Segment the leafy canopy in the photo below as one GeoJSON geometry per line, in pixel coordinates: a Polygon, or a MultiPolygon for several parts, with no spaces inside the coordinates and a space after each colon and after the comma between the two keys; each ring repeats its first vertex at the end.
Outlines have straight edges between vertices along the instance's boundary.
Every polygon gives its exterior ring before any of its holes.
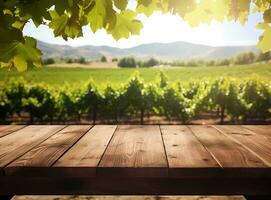
{"type": "Polygon", "coordinates": [[[263,30],[263,34],[259,39],[258,47],[264,52],[270,51],[271,47],[271,0],[132,0],[137,6],[128,6],[128,0],[0,0],[0,67],[16,67],[19,71],[23,71],[30,67],[41,67],[41,53],[37,46],[35,39],[23,35],[22,31],[26,23],[33,21],[36,26],[45,25],[53,29],[55,36],[60,36],[66,40],[69,38],[74,38],[82,36],[82,26],[89,26],[94,33],[99,30],[103,29],[117,40],[139,34],[144,24],[137,18],[141,13],[149,17],[154,11],[158,11],[178,15],[188,22],[192,26],[197,26],[202,23],[208,24],[213,20],[223,22],[224,20],[246,22],[249,14],[252,12],[258,12],[263,14],[263,21],[256,27],[263,30]]]}

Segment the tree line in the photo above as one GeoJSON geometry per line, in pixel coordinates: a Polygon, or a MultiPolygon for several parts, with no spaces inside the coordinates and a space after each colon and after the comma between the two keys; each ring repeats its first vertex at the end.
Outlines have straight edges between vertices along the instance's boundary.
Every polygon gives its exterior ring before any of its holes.
{"type": "MultiPolygon", "coordinates": [[[[245,52],[230,58],[216,59],[207,60],[205,59],[197,59],[181,60],[165,61],[154,58],[150,58],[143,60],[135,58],[131,56],[118,59],[119,58],[112,58],[111,61],[114,62],[118,62],[118,66],[122,68],[126,68],[147,67],[153,67],[159,65],[174,66],[172,67],[179,66],[221,66],[236,65],[251,64],[261,62],[265,62],[271,60],[271,53],[269,52],[265,53],[245,52]]],[[[78,58],[66,58],[61,60],[68,64],[75,63],[85,64],[90,63],[83,57],[78,58]]],[[[42,63],[46,65],[53,64],[59,61],[54,58],[44,58],[42,63]]],[[[104,55],[98,60],[101,62],[107,62],[110,60],[104,55]]]]}
{"type": "Polygon", "coordinates": [[[125,57],[119,60],[118,65],[120,67],[132,68],[139,67],[151,67],[159,65],[170,66],[174,67],[183,66],[187,66],[191,67],[196,66],[220,66],[239,65],[250,64],[269,61],[271,60],[271,53],[269,52],[265,53],[245,52],[243,53],[238,54],[235,56],[230,58],[216,59],[212,59],[208,60],[204,59],[197,59],[179,60],[167,61],[159,60],[154,58],[150,58],[144,61],[135,59],[134,57],[125,57]]]}
{"type": "Polygon", "coordinates": [[[125,119],[138,117],[140,123],[144,124],[146,117],[153,116],[163,116],[170,120],[175,120],[188,124],[191,120],[200,118],[201,114],[206,113],[216,113],[223,125],[225,118],[233,122],[240,121],[246,122],[252,120],[258,120],[265,121],[271,117],[271,85],[258,80],[240,81],[229,79],[222,79],[190,82],[186,84],[180,82],[170,85],[165,74],[161,72],[154,83],[145,83],[143,79],[137,74],[130,78],[128,82],[120,87],[116,88],[109,84],[103,89],[98,89],[94,82],[90,80],[83,85],[67,85],[60,87],[54,87],[47,84],[38,84],[28,83],[23,80],[12,81],[5,83],[5,87],[1,87],[0,92],[0,122],[6,123],[15,116],[20,116],[26,113],[29,117],[29,123],[40,122],[45,122],[56,123],[68,121],[79,121],[83,118],[87,119],[95,124],[97,120],[118,123],[121,119],[125,119]]]}

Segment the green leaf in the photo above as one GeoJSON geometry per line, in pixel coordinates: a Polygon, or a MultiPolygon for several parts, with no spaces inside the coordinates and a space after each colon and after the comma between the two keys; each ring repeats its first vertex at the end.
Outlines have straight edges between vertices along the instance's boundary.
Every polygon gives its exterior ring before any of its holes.
{"type": "Polygon", "coordinates": [[[106,16],[105,21],[104,23],[107,30],[110,30],[114,28],[116,24],[116,12],[117,11],[113,10],[113,5],[109,3],[106,6],[106,16]]]}
{"type": "Polygon", "coordinates": [[[185,15],[184,19],[187,20],[189,24],[193,27],[197,26],[202,23],[209,24],[214,20],[223,21],[227,13],[226,14],[227,9],[227,5],[226,1],[222,0],[217,0],[219,1],[213,0],[202,0],[193,11],[190,12],[185,15]]]}
{"type": "Polygon", "coordinates": [[[0,62],[0,68],[9,67],[10,67],[10,63],[8,63],[0,62]]]}
{"type": "Polygon", "coordinates": [[[83,35],[81,26],[75,22],[73,23],[71,22],[65,29],[65,33],[68,37],[73,38],[78,37],[83,35]]]}
{"type": "Polygon", "coordinates": [[[123,10],[127,7],[128,1],[129,0],[114,0],[114,4],[118,9],[123,10]]]}
{"type": "Polygon", "coordinates": [[[181,16],[183,17],[184,16],[189,12],[193,11],[196,7],[196,1],[194,0],[186,1],[188,0],[169,0],[168,4],[169,6],[169,10],[171,10],[174,12],[172,13],[177,13],[181,16]]]}
{"type": "Polygon", "coordinates": [[[137,3],[138,6],[143,5],[144,7],[148,7],[153,1],[154,0],[138,0],[137,3]]]}
{"type": "Polygon", "coordinates": [[[271,8],[265,11],[263,16],[265,24],[266,23],[271,23],[271,8]]]}
{"type": "Polygon", "coordinates": [[[268,9],[270,8],[271,3],[270,1],[260,0],[254,0],[254,12],[263,12],[268,9]]]}
{"type": "Polygon", "coordinates": [[[227,10],[229,10],[228,17],[229,20],[237,20],[243,24],[247,21],[247,18],[249,14],[250,10],[250,6],[251,0],[228,0],[229,2],[228,6],[229,6],[227,10]]]}
{"type": "Polygon", "coordinates": [[[142,1],[138,1],[137,8],[137,12],[139,13],[143,13],[147,16],[149,16],[157,9],[158,1],[159,0],[150,0],[144,1],[140,0],[142,1]]]}
{"type": "Polygon", "coordinates": [[[268,23],[261,23],[257,25],[258,30],[259,29],[263,29],[264,31],[264,32],[260,38],[259,43],[258,41],[257,47],[261,49],[263,52],[264,53],[265,53],[271,50],[271,28],[268,23]]]}
{"type": "Polygon", "coordinates": [[[13,27],[17,29],[23,30],[24,24],[25,26],[26,21],[16,21],[12,24],[12,28],[13,27]]]}
{"type": "Polygon", "coordinates": [[[104,24],[104,22],[106,15],[106,8],[107,0],[94,0],[95,3],[93,7],[89,13],[88,14],[88,18],[87,16],[89,23],[90,21],[90,26],[91,28],[94,33],[99,29],[103,28],[104,24]]]}
{"type": "Polygon", "coordinates": [[[25,59],[25,60],[32,61],[36,61],[34,62],[40,61],[41,53],[41,51],[36,48],[36,40],[33,38],[29,37],[25,37],[25,43],[19,43],[17,44],[16,55],[18,55],[25,59]]]}
{"type": "Polygon", "coordinates": [[[17,42],[11,42],[13,43],[5,44],[7,43],[2,43],[0,47],[0,62],[4,62],[6,63],[10,61],[16,54],[17,42]]]}
{"type": "Polygon", "coordinates": [[[127,38],[131,35],[136,35],[140,34],[140,31],[143,26],[141,22],[140,21],[136,19],[137,14],[131,10],[126,10],[117,15],[117,21],[115,26],[112,30],[108,30],[108,33],[112,34],[113,37],[117,40],[121,39],[122,38],[127,38]]]}
{"type": "Polygon", "coordinates": [[[18,5],[19,10],[20,14],[22,17],[26,17],[32,19],[32,20],[37,27],[41,24],[42,24],[44,19],[49,19],[50,14],[49,16],[48,10],[53,4],[54,6],[54,1],[43,0],[40,0],[36,1],[31,1],[31,3],[22,3],[18,5]]]}
{"type": "Polygon", "coordinates": [[[54,31],[55,36],[59,36],[64,34],[62,33],[65,33],[65,28],[67,24],[68,20],[68,16],[65,14],[64,14],[60,16],[58,14],[56,11],[50,11],[50,13],[52,20],[49,24],[49,27],[53,29],[54,31]]]}
{"type": "Polygon", "coordinates": [[[25,71],[27,68],[27,63],[25,59],[23,57],[19,56],[15,56],[13,60],[14,65],[19,72],[25,71]]]}
{"type": "Polygon", "coordinates": [[[14,65],[18,70],[18,71],[22,71],[27,69],[27,63],[35,63],[35,66],[38,66],[41,61],[41,52],[36,47],[36,40],[30,37],[25,37],[24,42],[16,41],[11,42],[7,44],[7,43],[2,44],[0,47],[0,62],[5,63],[5,65],[9,65],[9,67],[12,62],[14,65]]]}

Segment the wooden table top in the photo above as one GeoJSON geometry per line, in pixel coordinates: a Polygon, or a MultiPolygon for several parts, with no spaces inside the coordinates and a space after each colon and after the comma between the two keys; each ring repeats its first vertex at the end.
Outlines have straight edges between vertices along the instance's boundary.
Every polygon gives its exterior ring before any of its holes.
{"type": "Polygon", "coordinates": [[[192,126],[176,125],[87,125],[32,125],[28,126],[2,125],[0,129],[0,176],[55,177],[95,177],[99,176],[114,177],[156,177],[179,178],[204,177],[208,178],[215,177],[271,177],[271,125],[251,126],[224,126],[220,125],[210,126],[190,125],[192,126]]]}

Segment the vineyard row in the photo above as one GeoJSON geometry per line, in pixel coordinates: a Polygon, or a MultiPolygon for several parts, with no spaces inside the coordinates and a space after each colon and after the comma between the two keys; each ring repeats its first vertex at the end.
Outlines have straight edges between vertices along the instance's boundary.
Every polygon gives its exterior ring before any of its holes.
{"type": "Polygon", "coordinates": [[[166,76],[161,72],[156,82],[150,83],[145,83],[140,76],[136,74],[124,85],[116,89],[109,85],[104,89],[98,89],[93,81],[89,81],[82,85],[73,86],[67,85],[60,87],[53,87],[46,84],[37,84],[27,83],[23,80],[11,81],[1,86],[0,93],[0,119],[1,123],[6,123],[8,119],[15,115],[20,117],[23,113],[27,113],[29,117],[29,123],[33,123],[37,121],[44,121],[55,122],[71,120],[80,120],[84,115],[94,123],[98,120],[110,120],[116,123],[121,119],[128,117],[139,116],[141,125],[144,123],[144,117],[152,115],[165,116],[168,120],[172,119],[177,120],[183,123],[187,123],[191,120],[199,118],[200,114],[217,111],[222,124],[226,118],[234,121],[239,120],[245,121],[254,119],[263,121],[271,117],[271,84],[264,83],[259,80],[243,81],[228,79],[219,79],[212,81],[191,82],[185,85],[179,83],[169,84],[166,76]]]}

